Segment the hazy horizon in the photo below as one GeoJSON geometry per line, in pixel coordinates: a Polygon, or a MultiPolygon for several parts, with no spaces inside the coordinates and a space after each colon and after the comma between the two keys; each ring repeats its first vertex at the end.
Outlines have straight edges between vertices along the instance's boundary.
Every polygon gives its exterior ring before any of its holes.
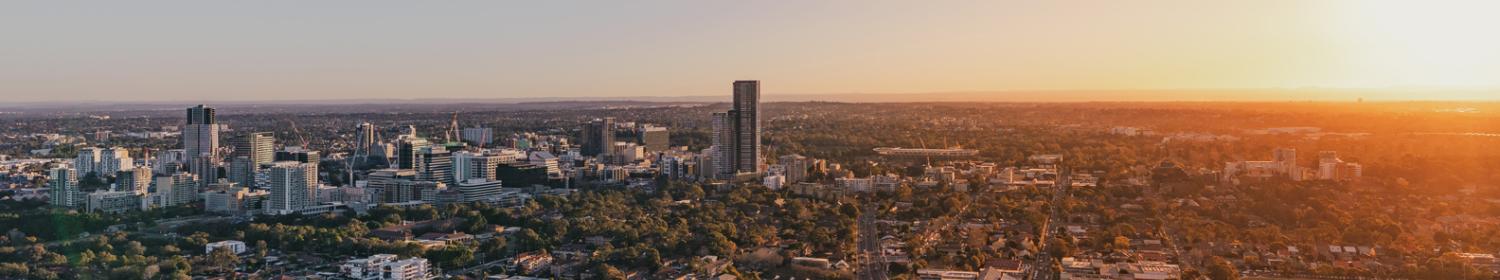
{"type": "MultiPolygon", "coordinates": [[[[1039,103],[1110,102],[1394,102],[1497,102],[1500,98],[1484,98],[1488,96],[1500,96],[1500,90],[1477,89],[1469,90],[1422,89],[1342,89],[1317,88],[1313,89],[1211,89],[1027,90],[904,93],[762,93],[763,102],[832,102],[865,103],[950,102],[1039,103]],[[1422,93],[1439,93],[1436,98],[1415,96],[1422,93]]],[[[333,98],[243,99],[204,98],[200,99],[118,100],[61,100],[10,102],[11,105],[129,104],[284,104],[298,103],[319,104],[400,104],[404,103],[423,104],[462,103],[607,102],[656,102],[717,103],[728,102],[728,92],[690,95],[595,96],[445,97],[387,98],[361,98],[355,97],[333,98]]]]}
{"type": "Polygon", "coordinates": [[[1500,19],[1489,16],[1500,4],[1482,1],[1220,1],[1155,0],[1124,2],[1057,1],[1041,2],[1010,1],[915,3],[895,1],[844,1],[746,3],[681,1],[516,3],[502,2],[421,3],[376,1],[206,3],[191,1],[106,2],[83,6],[54,2],[0,3],[0,31],[9,38],[0,51],[0,97],[6,102],[92,102],[494,99],[533,98],[585,99],[644,97],[694,97],[727,95],[733,79],[761,79],[765,96],[838,95],[881,100],[896,95],[943,95],[937,99],[974,100],[979,93],[1035,101],[1367,100],[1494,100],[1500,97],[1500,41],[1488,27],[1500,25],[1500,19]],[[1002,93],[1110,92],[1106,94],[1033,97],[1002,93]],[[1201,94],[1210,91],[1253,91],[1247,95],[1201,94]],[[1343,93],[1348,91],[1383,92],[1374,96],[1343,93]],[[1302,94],[1262,94],[1288,90],[1302,94]]]}

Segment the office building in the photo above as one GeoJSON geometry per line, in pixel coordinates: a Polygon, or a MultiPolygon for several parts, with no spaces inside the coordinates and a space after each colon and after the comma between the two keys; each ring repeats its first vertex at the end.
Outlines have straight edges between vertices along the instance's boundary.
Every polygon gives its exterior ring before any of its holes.
{"type": "Polygon", "coordinates": [[[272,164],[270,171],[270,200],[265,213],[274,214],[286,214],[301,210],[315,205],[318,184],[316,164],[291,161],[279,161],[272,164]]]}
{"type": "Polygon", "coordinates": [[[400,169],[414,169],[416,165],[416,159],[421,151],[432,146],[430,142],[425,139],[409,135],[397,139],[397,163],[396,167],[400,169]]]}
{"type": "Polygon", "coordinates": [[[614,126],[614,118],[608,117],[600,119],[594,119],[583,126],[580,151],[583,156],[605,156],[614,154],[612,150],[615,142],[614,126]]]}
{"type": "Polygon", "coordinates": [[[529,155],[528,161],[529,163],[543,168],[549,179],[559,179],[563,177],[558,157],[548,152],[534,152],[529,155]]]}
{"type": "Polygon", "coordinates": [[[78,184],[78,177],[77,170],[69,167],[57,167],[50,170],[49,175],[49,194],[50,204],[56,207],[66,207],[70,208],[80,206],[82,194],[78,184]]]}
{"type": "Polygon", "coordinates": [[[204,174],[204,170],[196,170],[200,168],[205,168],[211,165],[198,163],[195,161],[208,160],[217,161],[219,142],[219,126],[217,122],[214,108],[199,105],[187,109],[187,117],[186,124],[182,130],[183,147],[188,165],[194,174],[204,174]]]}
{"type": "Polygon", "coordinates": [[[297,147],[291,147],[275,153],[274,161],[293,161],[303,163],[318,164],[321,159],[319,151],[307,150],[297,147]]]}
{"type": "Polygon", "coordinates": [[[426,181],[441,182],[450,184],[454,182],[452,156],[450,152],[442,146],[432,146],[418,152],[413,169],[417,171],[417,179],[426,181]]]}
{"type": "Polygon", "coordinates": [[[647,153],[657,153],[667,150],[669,146],[669,134],[666,127],[662,127],[649,125],[644,125],[640,131],[640,143],[644,148],[647,153]]]}
{"type": "Polygon", "coordinates": [[[274,161],[275,151],[275,137],[273,132],[255,132],[253,133],[248,133],[237,138],[234,143],[235,146],[233,156],[239,157],[240,156],[248,157],[251,161],[257,165],[270,163],[274,161]]]}
{"type": "Polygon", "coordinates": [[[496,180],[496,169],[501,163],[514,162],[516,159],[497,154],[489,154],[461,151],[452,154],[452,169],[454,177],[453,182],[463,182],[473,179],[481,179],[491,181],[496,180]]]}
{"type": "Polygon", "coordinates": [[[226,176],[230,182],[234,182],[246,187],[256,187],[256,175],[260,169],[260,165],[256,164],[252,158],[248,156],[236,156],[230,159],[226,176]]]}
{"type": "Polygon", "coordinates": [[[205,186],[210,183],[217,182],[223,175],[220,168],[221,164],[218,159],[212,155],[206,154],[202,154],[196,159],[190,160],[189,170],[198,177],[200,186],[205,186]]]}
{"type": "Polygon", "coordinates": [[[453,187],[461,194],[461,202],[491,201],[499,198],[503,191],[502,182],[494,180],[474,179],[460,182],[453,187]]]}
{"type": "Polygon", "coordinates": [[[403,169],[386,169],[372,172],[368,177],[367,190],[372,191],[376,200],[382,203],[433,202],[437,202],[438,193],[447,190],[447,185],[441,182],[418,180],[418,171],[403,169]]]}

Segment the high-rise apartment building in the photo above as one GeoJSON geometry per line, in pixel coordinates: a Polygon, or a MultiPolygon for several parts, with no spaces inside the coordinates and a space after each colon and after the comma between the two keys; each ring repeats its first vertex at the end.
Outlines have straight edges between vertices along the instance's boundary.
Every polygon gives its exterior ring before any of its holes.
{"type": "Polygon", "coordinates": [[[191,203],[199,198],[198,190],[199,178],[193,174],[181,172],[177,172],[167,176],[159,176],[154,178],[155,192],[151,193],[152,199],[152,205],[160,207],[167,207],[191,203]]]}
{"type": "Polygon", "coordinates": [[[734,166],[736,173],[753,173],[760,172],[761,156],[761,129],[758,106],[759,102],[759,82],[752,80],[742,80],[733,82],[734,94],[733,109],[729,112],[733,119],[732,132],[734,139],[733,144],[734,166]]]}
{"type": "Polygon", "coordinates": [[[704,153],[710,158],[713,174],[712,178],[723,179],[729,179],[735,174],[734,161],[734,152],[733,119],[731,113],[727,112],[717,112],[712,114],[712,135],[711,140],[713,145],[710,150],[704,153]]]}
{"type": "Polygon", "coordinates": [[[279,161],[272,164],[270,171],[270,198],[265,212],[272,214],[283,214],[292,213],[315,205],[317,197],[317,188],[319,184],[317,177],[317,165],[313,163],[307,163],[292,161],[279,161]]]}
{"type": "Polygon", "coordinates": [[[88,147],[79,149],[75,158],[73,167],[78,174],[74,175],[79,177],[86,176],[91,173],[95,173],[97,175],[104,175],[102,174],[98,174],[98,168],[102,154],[102,149],[95,147],[88,147]]]}
{"type": "Polygon", "coordinates": [[[50,204],[59,207],[76,207],[82,205],[82,193],[79,187],[77,170],[69,167],[57,167],[50,170],[49,175],[49,194],[50,204]]]}
{"type": "Polygon", "coordinates": [[[747,80],[733,82],[733,94],[732,109],[721,113],[717,112],[713,114],[713,143],[718,153],[713,156],[717,177],[721,179],[730,179],[738,174],[763,172],[762,167],[761,129],[758,106],[759,102],[759,81],[747,80]]]}
{"type": "Polygon", "coordinates": [[[153,177],[151,168],[141,167],[136,167],[127,170],[123,170],[116,172],[115,191],[124,191],[139,194],[143,194],[148,193],[153,177]]]}
{"type": "Polygon", "coordinates": [[[786,183],[796,183],[801,182],[806,179],[810,166],[807,158],[803,156],[794,154],[792,155],[786,155],[779,158],[778,164],[783,166],[783,173],[786,183]]]}
{"type": "Polygon", "coordinates": [[[119,171],[134,169],[134,159],[130,157],[128,150],[121,147],[111,147],[100,151],[98,165],[95,171],[98,176],[102,177],[114,174],[119,171]]]}

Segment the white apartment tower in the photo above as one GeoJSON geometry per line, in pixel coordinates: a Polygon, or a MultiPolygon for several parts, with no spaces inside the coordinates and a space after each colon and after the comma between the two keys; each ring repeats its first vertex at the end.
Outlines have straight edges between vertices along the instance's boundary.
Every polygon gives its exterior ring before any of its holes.
{"type": "Polygon", "coordinates": [[[281,161],[273,164],[270,170],[270,201],[266,208],[267,213],[278,214],[290,213],[304,209],[316,203],[318,182],[316,165],[312,163],[304,163],[292,161],[281,161]]]}

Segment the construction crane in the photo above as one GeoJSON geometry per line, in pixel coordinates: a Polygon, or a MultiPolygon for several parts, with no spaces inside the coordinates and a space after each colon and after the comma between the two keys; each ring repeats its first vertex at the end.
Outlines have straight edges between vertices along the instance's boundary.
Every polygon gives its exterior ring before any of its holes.
{"type": "Polygon", "coordinates": [[[450,124],[449,128],[445,132],[445,142],[450,143],[454,142],[455,138],[459,138],[458,125],[457,112],[453,112],[451,116],[450,124]]]}
{"type": "Polygon", "coordinates": [[[305,138],[302,131],[298,128],[297,124],[294,119],[288,119],[289,124],[290,122],[290,127],[293,131],[294,134],[298,139],[303,149],[310,149],[310,144],[305,138]]]}

